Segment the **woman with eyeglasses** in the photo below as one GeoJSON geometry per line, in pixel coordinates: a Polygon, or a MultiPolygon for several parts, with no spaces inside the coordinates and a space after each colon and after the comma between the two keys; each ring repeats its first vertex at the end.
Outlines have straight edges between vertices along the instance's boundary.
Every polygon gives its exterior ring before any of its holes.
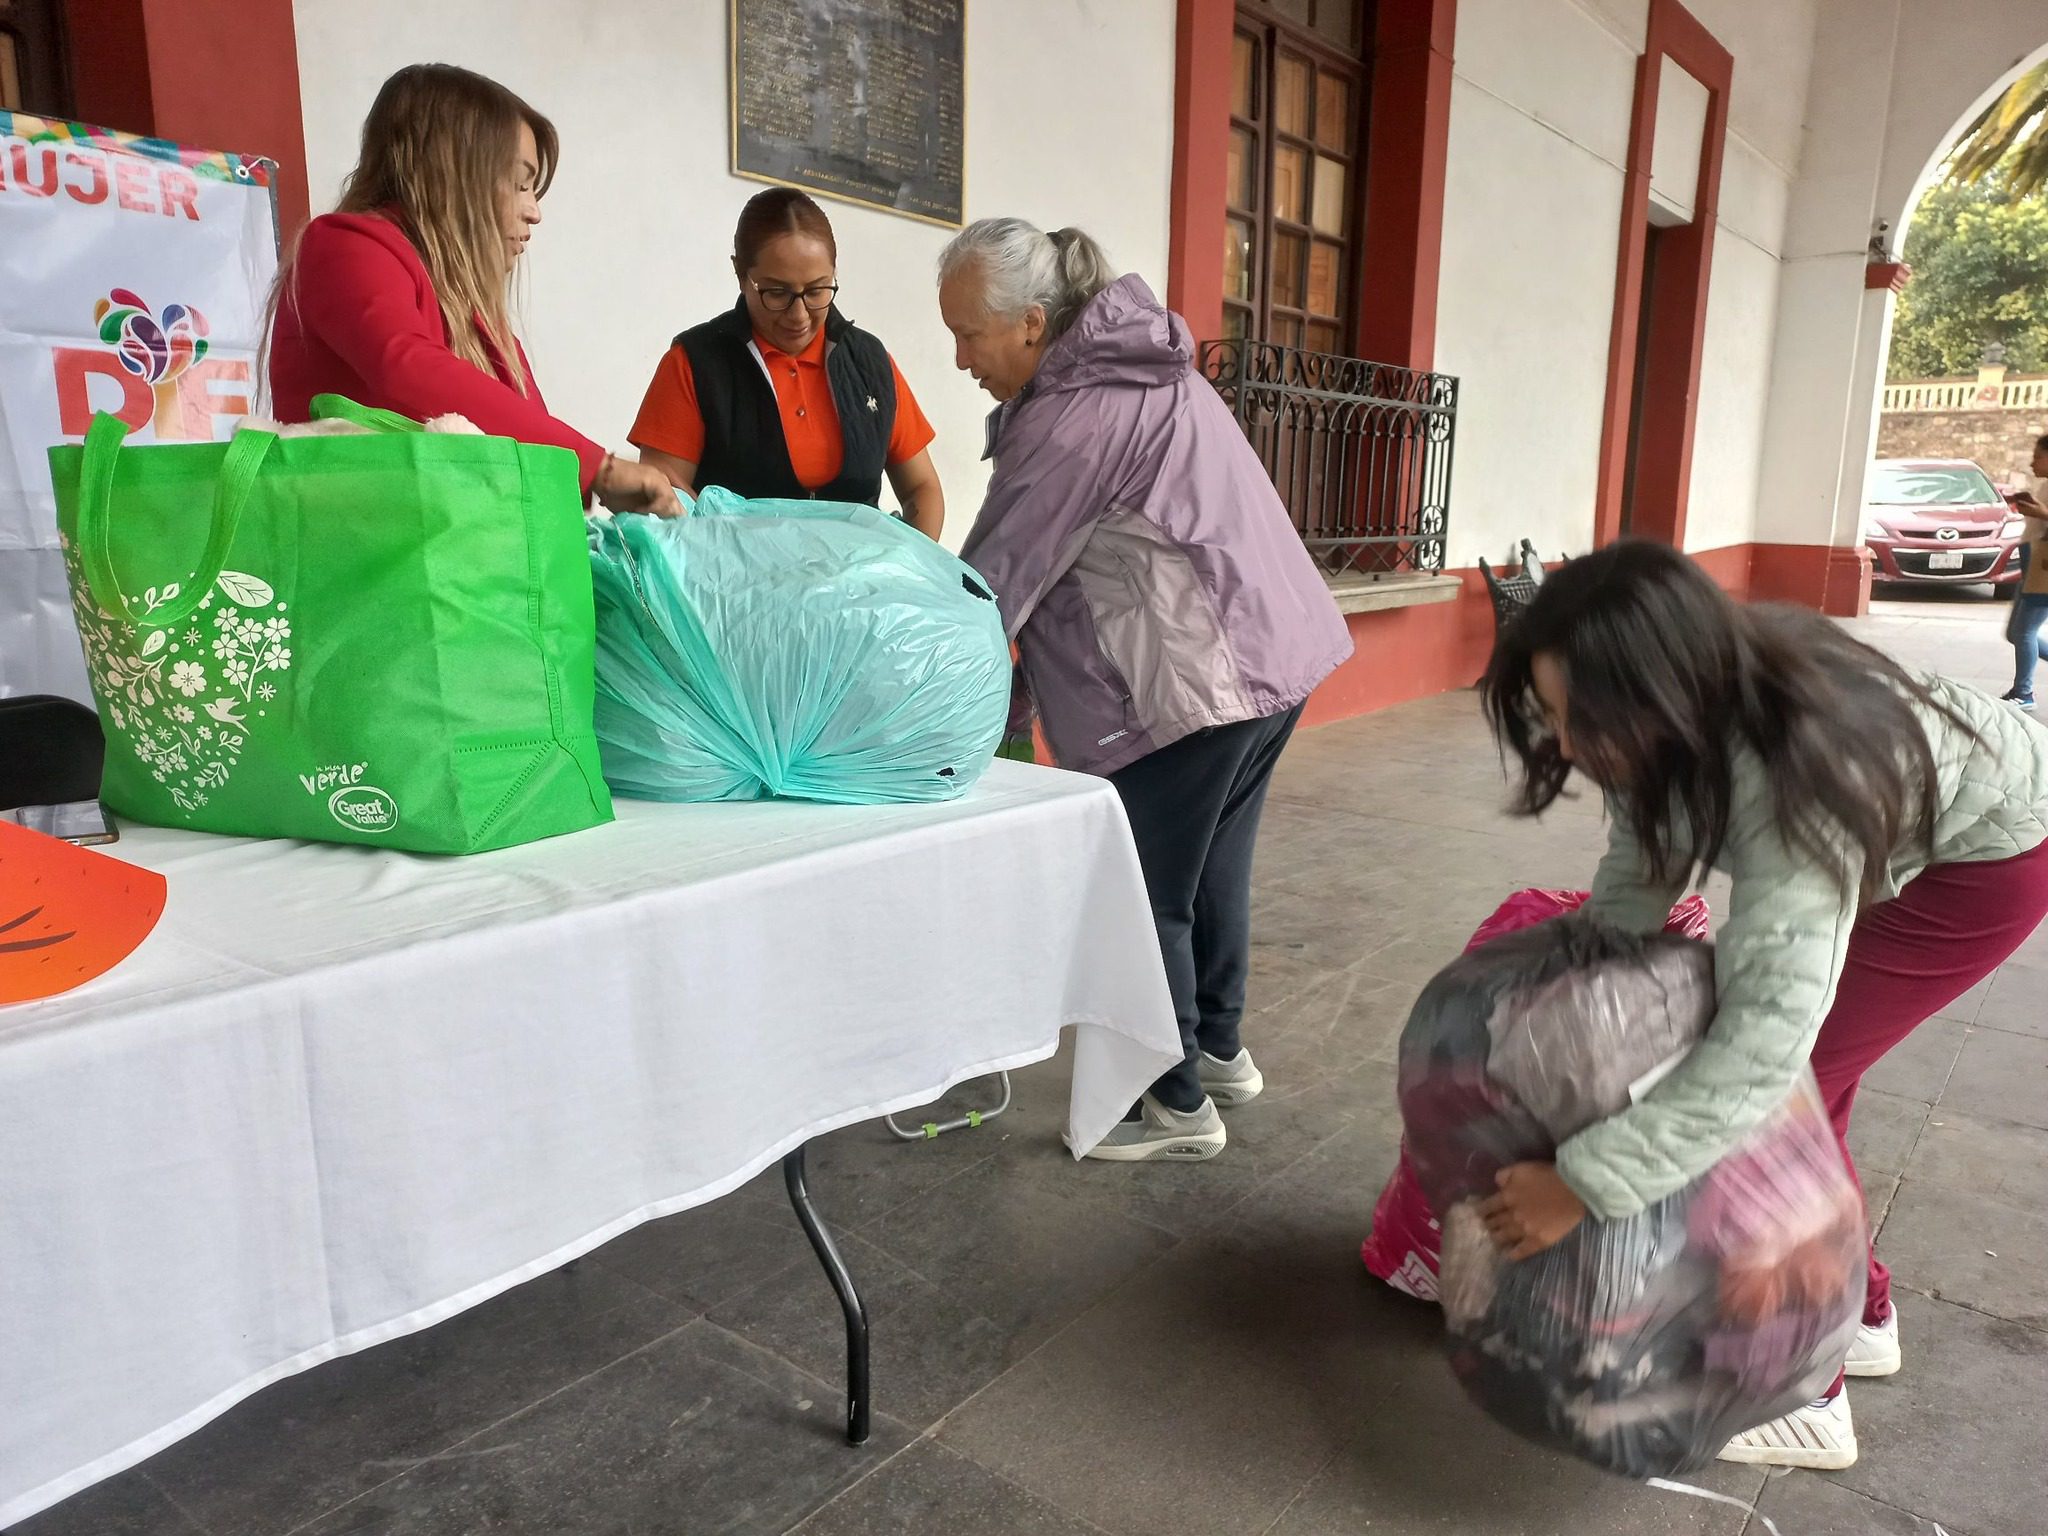
{"type": "Polygon", "coordinates": [[[936,540],[944,527],[944,498],[928,449],[935,434],[892,359],[877,338],[853,325],[837,309],[836,245],[830,223],[812,198],[780,186],[751,198],[739,218],[732,258],[741,293],[732,311],[678,334],[655,372],[630,437],[645,463],[658,467],[687,495],[716,484],[745,497],[818,498],[878,505],[885,474],[908,523],[936,540]]]}

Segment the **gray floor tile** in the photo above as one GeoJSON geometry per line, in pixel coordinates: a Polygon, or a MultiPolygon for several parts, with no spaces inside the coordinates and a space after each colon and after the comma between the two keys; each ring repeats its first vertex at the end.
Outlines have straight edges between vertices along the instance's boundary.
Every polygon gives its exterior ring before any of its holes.
{"type": "Polygon", "coordinates": [[[1356,1252],[1376,1183],[1393,1155],[1384,1127],[1354,1127],[1242,1208],[1240,1220],[1180,1247],[1111,1296],[946,1422],[941,1441],[1108,1531],[1222,1533],[1264,1530],[1374,1412],[1402,1361],[1424,1360],[1455,1390],[1435,1350],[1440,1326],[1433,1310],[1396,1296],[1366,1277],[1356,1252]]]}
{"type": "Polygon", "coordinates": [[[1258,1057],[1269,1084],[1266,1094],[1249,1104],[1222,1112],[1230,1140],[1221,1155],[1200,1163],[1134,1165],[1088,1160],[1075,1166],[1069,1176],[1075,1184],[1126,1214],[1175,1237],[1187,1237],[1233,1220],[1241,1203],[1259,1200],[1274,1178],[1295,1167],[1353,1122],[1366,1106],[1366,1092],[1351,1075],[1335,1071],[1295,1075],[1299,1060],[1283,1049],[1258,1057]]]}
{"type": "MultiPolygon", "coordinates": [[[[1931,1523],[1917,1514],[1881,1503],[1815,1475],[1798,1473],[1769,1480],[1758,1503],[1759,1510],[1777,1522],[1784,1536],[1933,1536],[1931,1523]]],[[[1760,1525],[1754,1528],[1754,1536],[1766,1536],[1760,1525]]],[[[1969,1536],[1957,1528],[1949,1536],[1969,1536]]]]}
{"type": "Polygon", "coordinates": [[[204,1529],[186,1516],[138,1469],[95,1486],[46,1511],[7,1528],[10,1536],[204,1536],[204,1529]]]}
{"type": "MultiPolygon", "coordinates": [[[[1399,1390],[1301,1492],[1269,1536],[1525,1536],[1742,1536],[1748,1513],[1719,1503],[1637,1485],[1511,1435],[1466,1401],[1444,1368],[1439,1382],[1399,1390]]],[[[1764,1479],[1760,1470],[1717,1466],[1684,1481],[1733,1497],[1753,1501],[1764,1479]]]]}
{"type": "Polygon", "coordinates": [[[1132,1174],[1198,1172],[1202,1164],[1163,1168],[1075,1162],[1055,1139],[1013,1148],[859,1230],[859,1235],[973,1311],[994,1321],[1008,1335],[1037,1340],[1068,1321],[1169,1247],[1173,1235],[1131,1214],[1132,1174]]]}
{"type": "Polygon", "coordinates": [[[1383,1395],[1384,1362],[1374,1358],[1374,1314],[1394,1311],[1396,1298],[1371,1291],[1354,1257],[1335,1247],[1325,1254],[1317,1284],[1305,1280],[1297,1254],[1265,1268],[1221,1249],[1191,1245],[1120,1291],[956,1414],[941,1430],[942,1442],[1109,1531],[1197,1535],[1265,1530],[1383,1395]]]}
{"type": "Polygon", "coordinates": [[[2039,1536],[2041,1529],[2041,1468],[2048,1459],[2048,1435],[2040,1409],[2044,1381],[2048,1381],[2048,1334],[1907,1293],[1900,1298],[1902,1336],[1908,1351],[1906,1369],[1897,1377],[1853,1384],[1850,1389],[1860,1448],[1858,1465],[1830,1479],[1894,1507],[1910,1509],[1942,1522],[1954,1536],[2039,1536]]]}
{"type": "Polygon", "coordinates": [[[2048,1210],[2048,1132],[1976,1116],[1944,1104],[1931,1113],[1906,1171],[1914,1180],[1975,1193],[2035,1210],[2048,1210]]]}
{"type": "MultiPolygon", "coordinates": [[[[814,1141],[807,1152],[808,1177],[814,1199],[830,1223],[855,1227],[915,1198],[985,1159],[1035,1115],[1055,1129],[1064,1124],[1071,1063],[1051,1060],[1012,1072],[1013,1108],[984,1126],[911,1143],[895,1138],[879,1120],[847,1127],[814,1141]]],[[[1000,1090],[993,1077],[962,1084],[934,1104],[906,1110],[896,1121],[908,1129],[957,1117],[971,1108],[985,1111],[999,1101],[1000,1090]]],[[[780,1173],[762,1192],[762,1204],[773,1204],[778,1218],[791,1212],[780,1173]]]]}
{"type": "Polygon", "coordinates": [[[611,1241],[590,1256],[590,1262],[623,1276],[673,1302],[694,1316],[748,1289],[793,1264],[811,1259],[812,1251],[791,1208],[785,1203],[779,1211],[765,1202],[728,1198],[641,1226],[611,1241]]]}
{"type": "Polygon", "coordinates": [[[919,1443],[834,1500],[795,1529],[791,1536],[986,1536],[1104,1536],[1100,1528],[1068,1514],[971,1461],[927,1440],[919,1443]]]}
{"type": "Polygon", "coordinates": [[[1987,978],[1938,1011],[1936,1017],[1970,1023],[1976,1023],[1996,978],[1987,978]]]}
{"type": "Polygon", "coordinates": [[[1982,1026],[2041,1037],[2048,1037],[2048,961],[2038,965],[2015,961],[2006,965],[1990,982],[1974,1022],[1982,1026]]]}
{"type": "Polygon", "coordinates": [[[1246,1005],[1255,1015],[1286,1004],[1361,961],[1407,931],[1417,919],[1389,897],[1354,890],[1317,897],[1298,893],[1281,886],[1263,886],[1255,893],[1252,929],[1252,970],[1246,1005]]]}
{"type": "Polygon", "coordinates": [[[432,1456],[683,1325],[688,1313],[588,1261],[572,1272],[548,1274],[424,1332],[331,1362],[273,1385],[147,1463],[151,1477],[217,1536],[275,1536],[390,1478],[410,1460],[432,1456]]]}
{"type": "MultiPolygon", "coordinates": [[[[872,1332],[872,1370],[877,1405],[913,1429],[928,1427],[1022,1356],[1045,1331],[1009,1327],[977,1311],[955,1289],[936,1284],[854,1233],[843,1233],[837,1239],[868,1311],[872,1332]]],[[[822,1270],[815,1262],[795,1266],[711,1312],[712,1320],[825,1380],[834,1380],[845,1368],[844,1318],[822,1270]]]]}
{"type": "Polygon", "coordinates": [[[2048,1330],[2048,1217],[2038,1205],[2024,1206],[1951,1186],[1936,1185],[1907,1178],[1901,1186],[1883,1230],[1878,1250],[1899,1283],[1973,1309],[2048,1330]]]}
{"type": "Polygon", "coordinates": [[[1993,1029],[1977,1029],[1968,1036],[1940,1102],[1943,1109],[1956,1109],[1973,1115],[2002,1119],[2038,1129],[2048,1129],[2048,1039],[2012,1034],[1993,1029]]]}
{"type": "Polygon", "coordinates": [[[635,1536],[651,1532],[687,1532],[694,1536],[766,1536],[785,1530],[910,1441],[909,1432],[892,1420],[878,1419],[870,1445],[851,1449],[841,1439],[841,1402],[835,1390],[707,1322],[699,1321],[476,1438],[403,1474],[312,1526],[308,1536],[452,1536],[485,1531],[511,1536],[635,1536]]]}
{"type": "Polygon", "coordinates": [[[1930,1114],[1930,1106],[1918,1100],[1867,1089],[1858,1093],[1850,1120],[1849,1143],[1857,1168],[1866,1178],[1873,1172],[1898,1172],[1904,1168],[1930,1114]]]}
{"type": "Polygon", "coordinates": [[[1418,992],[1442,970],[1463,953],[1470,937],[1470,931],[1461,923],[1457,928],[1443,933],[1397,939],[1365,956],[1359,963],[1359,968],[1373,977],[1405,986],[1418,992]]]}
{"type": "Polygon", "coordinates": [[[1396,1061],[1399,1038],[1419,989],[1412,984],[1386,980],[1357,967],[1331,973],[1287,1002],[1255,1015],[1244,1027],[1245,1043],[1253,1049],[1274,1093],[1301,1086],[1312,1076],[1375,1062],[1390,1065],[1396,1061]]]}
{"type": "Polygon", "coordinates": [[[1951,1076],[1969,1027],[1961,1021],[1935,1018],[1919,1026],[1870,1069],[1863,1079],[1863,1090],[1881,1092],[1930,1104],[1937,1101],[1951,1076]]]}

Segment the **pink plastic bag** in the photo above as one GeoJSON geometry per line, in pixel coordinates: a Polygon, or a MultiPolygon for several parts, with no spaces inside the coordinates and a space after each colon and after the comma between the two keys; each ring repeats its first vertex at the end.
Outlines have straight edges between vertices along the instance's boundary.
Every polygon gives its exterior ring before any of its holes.
{"type": "MultiPolygon", "coordinates": [[[[1368,1272],[1399,1291],[1426,1301],[1437,1300],[1441,1228],[1415,1178],[1404,1145],[1397,1166],[1375,1204],[1371,1228],[1360,1252],[1368,1272]]],[[[1578,910],[1590,899],[1591,892],[1529,889],[1509,897],[1474,933],[1466,947],[1467,954],[1499,937],[1578,910]]],[[[1665,931],[1703,941],[1710,932],[1710,909],[1702,897],[1693,894],[1673,908],[1665,931]]]]}

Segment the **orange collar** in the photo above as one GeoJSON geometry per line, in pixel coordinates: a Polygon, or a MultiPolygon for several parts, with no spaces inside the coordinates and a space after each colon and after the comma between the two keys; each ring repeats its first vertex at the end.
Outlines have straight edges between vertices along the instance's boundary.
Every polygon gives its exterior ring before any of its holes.
{"type": "MultiPolygon", "coordinates": [[[[824,327],[820,325],[813,337],[800,354],[794,354],[793,361],[814,366],[821,364],[826,350],[826,339],[824,327]]],[[[752,331],[753,341],[764,358],[788,358],[793,356],[784,351],[756,329],[752,331]]]]}

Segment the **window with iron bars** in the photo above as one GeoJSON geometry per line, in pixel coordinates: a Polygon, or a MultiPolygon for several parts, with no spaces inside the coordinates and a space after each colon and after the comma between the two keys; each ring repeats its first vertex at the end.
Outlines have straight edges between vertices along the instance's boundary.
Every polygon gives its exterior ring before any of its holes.
{"type": "Polygon", "coordinates": [[[1203,369],[1230,405],[1276,485],[1307,546],[1330,576],[1424,574],[1443,570],[1458,381],[1350,357],[1357,308],[1371,298],[1356,291],[1367,174],[1364,135],[1375,5],[1369,0],[1239,0],[1234,38],[1226,197],[1223,337],[1204,348],[1203,369]]]}
{"type": "Polygon", "coordinates": [[[1227,339],[1208,343],[1202,350],[1202,369],[1230,407],[1269,473],[1307,547],[1328,575],[1386,576],[1436,573],[1444,568],[1458,391],[1457,378],[1273,344],[1227,339]]]}

